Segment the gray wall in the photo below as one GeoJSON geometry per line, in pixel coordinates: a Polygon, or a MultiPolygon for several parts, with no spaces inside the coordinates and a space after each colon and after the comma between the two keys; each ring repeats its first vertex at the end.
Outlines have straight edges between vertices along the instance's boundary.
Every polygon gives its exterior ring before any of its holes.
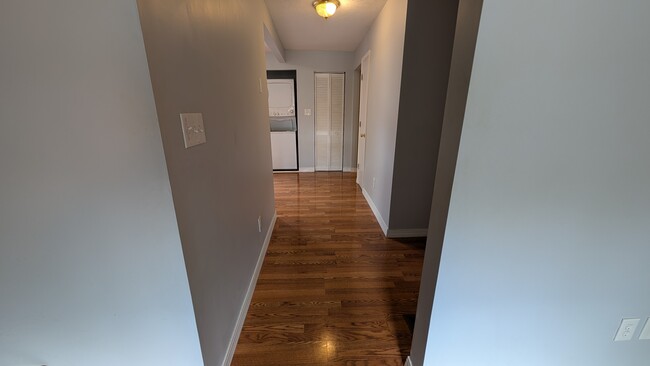
{"type": "Polygon", "coordinates": [[[408,3],[400,98],[395,151],[390,212],[389,233],[404,230],[419,229],[426,234],[431,208],[431,200],[447,90],[458,4],[458,0],[445,0],[443,1],[412,1],[408,3]]]}
{"type": "Polygon", "coordinates": [[[205,363],[209,365],[219,365],[224,361],[228,345],[233,336],[238,315],[241,309],[274,212],[270,138],[268,119],[268,97],[265,87],[259,93],[259,81],[266,86],[263,28],[264,1],[210,0],[177,0],[171,1],[139,0],[140,14],[163,143],[183,247],[205,363]],[[179,116],[183,112],[202,112],[208,143],[188,149],[184,148],[179,116]],[[258,232],[257,217],[262,216],[262,232],[258,232]]]}
{"type": "Polygon", "coordinates": [[[46,1],[4,0],[0,4],[0,99],[0,191],[0,365],[67,365],[71,366],[158,365],[203,365],[160,136],[136,5],[133,1],[74,0],[46,1]]]}
{"type": "Polygon", "coordinates": [[[346,73],[345,92],[345,105],[343,166],[344,170],[351,170],[356,167],[356,137],[354,133],[353,106],[353,79],[354,69],[352,65],[354,54],[350,52],[318,51],[294,51],[290,50],[285,52],[287,63],[279,63],[272,54],[267,54],[266,67],[270,70],[297,70],[297,115],[299,127],[299,169],[306,171],[313,171],[315,166],[314,159],[314,140],[315,136],[314,123],[315,110],[314,105],[315,97],[314,72],[342,72],[346,73]],[[304,116],[304,109],[312,109],[311,116],[304,116]]]}
{"type": "Polygon", "coordinates": [[[407,4],[407,0],[388,0],[386,4],[357,50],[355,52],[353,67],[360,65],[362,57],[371,50],[369,84],[365,164],[363,186],[377,210],[384,229],[389,221],[390,202],[393,176],[393,165],[395,148],[402,70],[402,64],[407,4]],[[371,186],[374,177],[375,187],[371,186]]]}
{"type": "Polygon", "coordinates": [[[264,34],[264,40],[265,44],[270,50],[276,59],[283,61],[286,59],[286,52],[278,35],[267,7],[265,6],[262,10],[262,21],[264,26],[263,30],[264,34]]]}
{"type": "Polygon", "coordinates": [[[639,1],[620,2],[503,0],[484,3],[451,201],[425,359],[426,365],[645,365],[650,357],[649,341],[612,342],[621,317],[650,317],[650,271],[646,263],[650,255],[650,169],[647,158],[650,154],[650,104],[646,101],[650,91],[650,49],[648,45],[650,3],[639,1]]]}
{"type": "Polygon", "coordinates": [[[424,365],[424,358],[427,345],[442,249],[453,182],[471,74],[482,5],[482,0],[475,1],[460,1],[459,3],[447,94],[437,162],[426,248],[420,288],[410,357],[413,365],[418,366],[424,365]]]}

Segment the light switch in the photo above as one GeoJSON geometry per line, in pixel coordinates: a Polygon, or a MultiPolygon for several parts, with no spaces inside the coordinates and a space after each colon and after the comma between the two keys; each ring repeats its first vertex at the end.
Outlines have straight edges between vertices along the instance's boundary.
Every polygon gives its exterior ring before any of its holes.
{"type": "Polygon", "coordinates": [[[640,321],[638,318],[634,319],[627,318],[622,320],[614,340],[617,341],[628,341],[632,339],[635,333],[637,327],[640,321]]]}
{"type": "Polygon", "coordinates": [[[311,116],[312,112],[312,110],[310,109],[304,109],[304,115],[307,116],[311,116]]]}
{"type": "Polygon", "coordinates": [[[643,329],[639,338],[641,340],[650,340],[650,318],[648,318],[643,329]]]}
{"type": "Polygon", "coordinates": [[[180,115],[183,133],[185,148],[187,148],[201,144],[206,143],[206,138],[203,121],[202,114],[200,113],[182,113],[180,115]]]}

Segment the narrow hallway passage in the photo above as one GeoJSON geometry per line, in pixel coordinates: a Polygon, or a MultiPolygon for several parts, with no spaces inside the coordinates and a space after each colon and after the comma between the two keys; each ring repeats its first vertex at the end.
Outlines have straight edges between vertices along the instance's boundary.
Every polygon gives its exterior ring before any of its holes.
{"type": "Polygon", "coordinates": [[[424,240],[394,240],[385,238],[355,180],[355,173],[320,173],[275,174],[274,179],[278,218],[232,363],[237,366],[258,365],[339,365],[354,366],[390,365],[401,366],[409,353],[424,251],[424,240]]]}

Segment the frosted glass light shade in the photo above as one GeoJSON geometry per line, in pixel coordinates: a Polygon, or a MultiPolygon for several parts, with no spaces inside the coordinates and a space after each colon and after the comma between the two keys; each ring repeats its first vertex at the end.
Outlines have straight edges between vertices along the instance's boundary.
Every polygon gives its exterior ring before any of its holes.
{"type": "Polygon", "coordinates": [[[319,1],[314,1],[313,5],[315,8],[318,15],[326,19],[334,14],[340,4],[338,0],[317,0],[319,1]]]}

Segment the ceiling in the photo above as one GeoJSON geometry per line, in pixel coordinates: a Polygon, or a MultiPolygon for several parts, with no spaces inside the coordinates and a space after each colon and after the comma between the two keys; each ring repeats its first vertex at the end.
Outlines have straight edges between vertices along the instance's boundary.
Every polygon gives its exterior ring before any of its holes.
{"type": "Polygon", "coordinates": [[[373,21],[381,11],[387,0],[340,0],[341,5],[333,16],[326,20],[317,15],[312,5],[312,0],[265,0],[268,9],[279,37],[285,49],[292,50],[354,51],[363,39],[373,21]]]}

